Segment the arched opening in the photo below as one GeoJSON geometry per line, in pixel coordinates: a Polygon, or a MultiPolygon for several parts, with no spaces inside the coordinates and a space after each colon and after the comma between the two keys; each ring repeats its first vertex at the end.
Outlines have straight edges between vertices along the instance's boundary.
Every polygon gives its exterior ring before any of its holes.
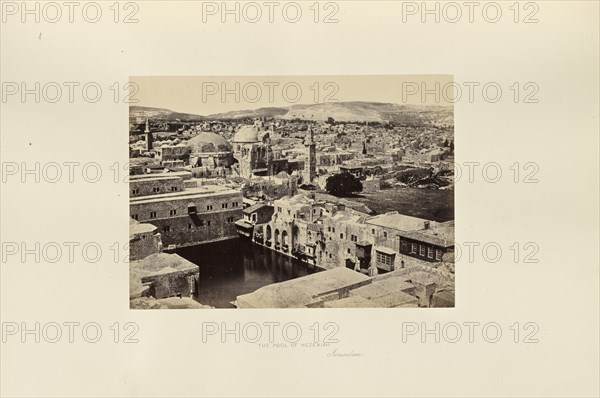
{"type": "Polygon", "coordinates": [[[282,233],[282,247],[284,251],[287,251],[289,247],[289,244],[288,233],[285,229],[282,233]]]}
{"type": "Polygon", "coordinates": [[[272,230],[270,225],[267,225],[266,228],[266,239],[269,243],[271,241],[272,235],[272,230]]]}
{"type": "Polygon", "coordinates": [[[278,245],[280,244],[280,231],[277,229],[276,229],[274,234],[275,244],[278,245]]]}

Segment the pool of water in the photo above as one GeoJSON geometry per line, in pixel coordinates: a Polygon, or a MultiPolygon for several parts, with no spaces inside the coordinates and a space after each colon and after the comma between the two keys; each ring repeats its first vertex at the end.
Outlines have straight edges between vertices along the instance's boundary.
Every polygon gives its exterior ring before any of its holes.
{"type": "Polygon", "coordinates": [[[199,283],[197,300],[201,303],[213,306],[217,308],[235,308],[231,303],[239,295],[252,292],[263,286],[296,278],[315,272],[304,263],[245,240],[239,239],[225,241],[178,249],[176,253],[199,266],[199,283]]]}

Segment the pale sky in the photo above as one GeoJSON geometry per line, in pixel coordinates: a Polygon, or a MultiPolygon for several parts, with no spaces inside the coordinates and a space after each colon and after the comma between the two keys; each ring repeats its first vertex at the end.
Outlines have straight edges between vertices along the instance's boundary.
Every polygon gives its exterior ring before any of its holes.
{"type": "Polygon", "coordinates": [[[131,97],[140,101],[131,105],[164,108],[179,112],[205,115],[238,110],[249,110],[265,107],[285,107],[296,104],[307,104],[327,102],[362,101],[417,105],[433,105],[452,106],[453,91],[451,75],[380,75],[376,76],[191,76],[153,76],[131,77],[130,82],[137,84],[140,90],[131,97]]]}

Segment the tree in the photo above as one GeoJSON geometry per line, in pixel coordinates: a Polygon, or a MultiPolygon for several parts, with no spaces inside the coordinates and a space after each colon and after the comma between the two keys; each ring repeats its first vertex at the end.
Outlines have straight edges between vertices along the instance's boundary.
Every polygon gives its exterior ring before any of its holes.
{"type": "Polygon", "coordinates": [[[336,122],[335,121],[332,117],[328,117],[327,120],[327,122],[325,123],[332,125],[336,122]]]}
{"type": "Polygon", "coordinates": [[[352,174],[347,172],[343,172],[332,176],[327,179],[325,189],[331,194],[337,196],[349,196],[355,193],[363,191],[363,186],[359,179],[352,174]]]}

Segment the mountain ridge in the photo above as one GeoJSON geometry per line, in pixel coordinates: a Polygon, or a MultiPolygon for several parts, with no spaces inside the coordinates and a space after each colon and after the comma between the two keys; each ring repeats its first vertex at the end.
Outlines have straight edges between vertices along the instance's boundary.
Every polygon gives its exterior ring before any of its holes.
{"type": "Polygon", "coordinates": [[[159,108],[139,106],[130,106],[129,114],[131,119],[136,119],[138,123],[146,118],[167,121],[196,121],[250,119],[265,117],[286,120],[300,119],[314,121],[327,121],[330,116],[336,121],[353,122],[365,121],[385,123],[390,122],[412,122],[423,121],[422,113],[441,113],[443,118],[453,118],[453,106],[431,105],[404,105],[388,103],[361,101],[348,101],[346,102],[333,102],[313,104],[296,104],[284,107],[264,107],[251,110],[243,110],[204,115],[177,112],[166,108],[159,108]]]}

